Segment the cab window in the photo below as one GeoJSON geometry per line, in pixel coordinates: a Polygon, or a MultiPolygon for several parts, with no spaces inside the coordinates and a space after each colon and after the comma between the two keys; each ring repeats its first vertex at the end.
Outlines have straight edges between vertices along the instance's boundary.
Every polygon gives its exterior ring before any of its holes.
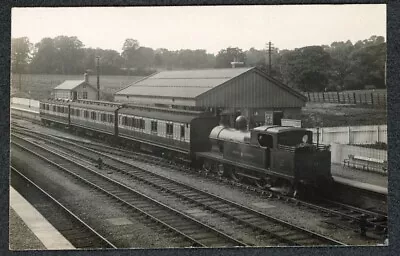
{"type": "Polygon", "coordinates": [[[312,132],[310,131],[289,131],[287,132],[283,132],[279,134],[278,135],[278,144],[288,146],[295,146],[303,143],[307,143],[311,144],[312,142],[312,132]]]}
{"type": "Polygon", "coordinates": [[[266,134],[258,134],[257,139],[260,145],[260,146],[265,147],[272,148],[273,146],[273,139],[272,135],[266,134]]]}

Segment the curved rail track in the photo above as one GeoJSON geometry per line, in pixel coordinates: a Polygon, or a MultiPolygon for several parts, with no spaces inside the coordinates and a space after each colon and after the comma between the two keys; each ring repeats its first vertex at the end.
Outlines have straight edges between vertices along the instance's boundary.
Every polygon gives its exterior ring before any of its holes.
{"type": "MultiPolygon", "coordinates": [[[[269,216],[233,202],[189,186],[154,173],[142,169],[122,161],[114,157],[99,152],[70,142],[52,141],[41,136],[40,140],[44,140],[47,143],[51,143],[64,150],[69,151],[68,154],[76,154],[80,157],[95,161],[100,155],[104,160],[104,166],[127,176],[131,179],[138,181],[183,200],[191,205],[204,211],[209,211],[217,215],[224,222],[233,221],[234,225],[246,228],[248,232],[254,235],[260,243],[255,245],[287,245],[291,246],[302,245],[345,245],[342,243],[334,240],[269,216]]],[[[32,134],[25,134],[25,136],[32,136],[32,134]]]]}
{"type": "Polygon", "coordinates": [[[170,232],[172,231],[177,236],[185,240],[184,244],[195,247],[229,247],[246,246],[248,245],[231,237],[174,209],[130,188],[123,184],[113,180],[89,168],[41,146],[13,135],[12,136],[12,144],[42,159],[66,173],[82,183],[94,188],[111,198],[116,200],[133,211],[141,214],[163,226],[170,232]]]}
{"type": "MultiPolygon", "coordinates": [[[[67,138],[60,136],[54,136],[54,138],[58,138],[61,140],[67,140],[94,150],[97,152],[102,152],[108,155],[110,154],[120,156],[138,161],[174,169],[178,169],[190,175],[201,175],[205,177],[217,178],[221,182],[239,187],[251,192],[266,196],[271,199],[281,200],[313,211],[322,213],[327,216],[331,217],[334,221],[336,226],[347,229],[359,230],[359,226],[358,224],[362,216],[366,216],[367,226],[368,230],[380,236],[383,236],[387,234],[387,214],[383,212],[363,209],[346,204],[322,198],[319,198],[317,202],[310,202],[290,197],[285,196],[277,192],[266,190],[222,177],[192,169],[186,166],[177,165],[168,160],[147,154],[130,151],[105,145],[101,143],[87,142],[80,141],[72,138],[67,138]]],[[[46,137],[41,134],[36,134],[44,139],[46,137]]]]}
{"type": "Polygon", "coordinates": [[[25,176],[19,171],[13,167],[11,167],[11,179],[13,187],[20,192],[53,226],[76,248],[116,248],[116,246],[98,233],[91,227],[66,207],[54,198],[42,188],[25,176]]]}
{"type": "MultiPolygon", "coordinates": [[[[212,177],[215,181],[215,178],[221,182],[239,187],[251,192],[255,192],[258,194],[297,205],[297,206],[309,209],[337,219],[339,224],[335,224],[338,226],[346,229],[351,228],[349,229],[359,230],[358,223],[360,220],[361,216],[366,216],[367,228],[378,235],[387,235],[387,213],[379,211],[364,209],[343,203],[322,198],[318,198],[315,202],[306,201],[291,197],[285,196],[277,192],[261,189],[257,187],[239,182],[219,176],[205,172],[200,172],[191,168],[177,165],[168,160],[147,154],[130,151],[101,144],[102,143],[84,142],[69,138],[67,139],[69,140],[87,147],[107,154],[111,154],[147,163],[169,168],[182,170],[191,175],[200,175],[204,177],[212,177]]],[[[60,135],[59,139],[63,139],[60,135]]]]}

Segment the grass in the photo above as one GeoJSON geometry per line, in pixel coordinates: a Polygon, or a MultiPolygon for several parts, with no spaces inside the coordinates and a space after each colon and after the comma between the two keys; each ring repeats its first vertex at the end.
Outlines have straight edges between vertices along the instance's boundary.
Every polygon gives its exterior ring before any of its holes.
{"type": "Polygon", "coordinates": [[[306,106],[303,109],[301,118],[303,127],[325,127],[348,126],[377,125],[382,125],[387,124],[387,113],[386,108],[375,108],[369,105],[349,105],[329,103],[316,103],[308,102],[306,106]]]}
{"type": "MultiPolygon", "coordinates": [[[[21,92],[31,95],[32,98],[37,100],[44,99],[51,97],[51,93],[54,88],[66,80],[82,80],[84,79],[83,75],[60,75],[38,74],[21,74],[21,92]]],[[[108,97],[118,90],[122,89],[140,79],[144,77],[136,76],[100,76],[100,85],[102,94],[107,98],[108,97]]],[[[13,74],[11,77],[11,87],[13,92],[15,88],[18,88],[19,82],[19,75],[13,74]]],[[[89,76],[89,83],[97,87],[97,80],[96,76],[89,76]]]]}

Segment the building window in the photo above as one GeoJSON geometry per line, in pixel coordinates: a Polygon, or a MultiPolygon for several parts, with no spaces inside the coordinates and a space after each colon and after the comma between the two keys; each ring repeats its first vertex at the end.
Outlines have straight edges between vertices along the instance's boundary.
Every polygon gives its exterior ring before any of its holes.
{"type": "Polygon", "coordinates": [[[92,111],[91,114],[91,118],[92,120],[96,120],[96,112],[92,111]]]}
{"type": "Polygon", "coordinates": [[[186,126],[182,125],[180,127],[180,134],[181,138],[184,138],[185,136],[185,127],[186,126]]]}
{"type": "Polygon", "coordinates": [[[151,121],[151,132],[157,132],[157,121],[151,121]]]}
{"type": "Polygon", "coordinates": [[[89,118],[89,113],[86,109],[84,112],[84,118],[89,118]]]}
{"type": "Polygon", "coordinates": [[[88,93],[87,92],[83,92],[83,99],[87,99],[88,97],[88,93]]]}
{"type": "Polygon", "coordinates": [[[166,134],[172,136],[173,134],[173,124],[167,123],[166,126],[166,134]]]}

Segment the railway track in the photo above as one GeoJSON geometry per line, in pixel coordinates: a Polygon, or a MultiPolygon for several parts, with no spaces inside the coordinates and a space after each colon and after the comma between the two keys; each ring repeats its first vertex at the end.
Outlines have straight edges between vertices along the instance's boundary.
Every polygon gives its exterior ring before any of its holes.
{"type": "Polygon", "coordinates": [[[92,162],[101,156],[104,162],[105,168],[111,169],[124,175],[133,181],[137,181],[169,194],[184,201],[194,208],[212,212],[215,215],[223,222],[233,222],[240,230],[239,226],[247,229],[247,233],[251,233],[257,236],[257,241],[261,244],[254,244],[259,246],[266,245],[287,245],[291,246],[302,245],[344,245],[344,244],[326,237],[309,231],[238,204],[170,179],[142,169],[122,161],[116,158],[99,152],[70,142],[52,141],[47,138],[39,138],[47,143],[51,143],[64,150],[68,151],[69,155],[74,154],[81,158],[85,158],[92,162]]]}
{"type": "Polygon", "coordinates": [[[160,202],[154,200],[149,197],[105,176],[59,154],[51,151],[41,146],[25,140],[12,134],[12,144],[44,160],[58,169],[69,175],[81,183],[91,187],[124,205],[134,212],[139,213],[157,223],[184,240],[185,246],[202,247],[231,247],[246,246],[248,245],[235,239],[230,236],[202,223],[187,215],[175,210],[160,202]]]}
{"type": "Polygon", "coordinates": [[[116,246],[102,236],[65,206],[58,201],[43,189],[25,176],[19,171],[13,167],[11,167],[11,176],[12,186],[30,202],[54,227],[76,248],[101,248],[105,249],[110,248],[116,248],[116,246]]]}
{"type": "MultiPolygon", "coordinates": [[[[310,202],[286,196],[273,191],[264,190],[254,186],[236,182],[226,178],[217,176],[209,173],[200,172],[186,166],[178,165],[162,158],[142,153],[134,152],[105,145],[101,143],[87,142],[83,142],[69,137],[68,140],[73,142],[104,153],[108,155],[111,154],[147,163],[169,168],[182,170],[189,175],[199,176],[198,175],[216,180],[215,178],[221,182],[238,187],[250,192],[265,196],[271,199],[279,200],[320,213],[332,218],[335,226],[346,229],[360,230],[358,224],[362,216],[366,217],[368,231],[380,236],[385,236],[387,233],[387,214],[383,212],[364,209],[334,201],[321,198],[316,202],[310,202]]],[[[61,136],[55,136],[62,140],[66,140],[61,136]]]]}

